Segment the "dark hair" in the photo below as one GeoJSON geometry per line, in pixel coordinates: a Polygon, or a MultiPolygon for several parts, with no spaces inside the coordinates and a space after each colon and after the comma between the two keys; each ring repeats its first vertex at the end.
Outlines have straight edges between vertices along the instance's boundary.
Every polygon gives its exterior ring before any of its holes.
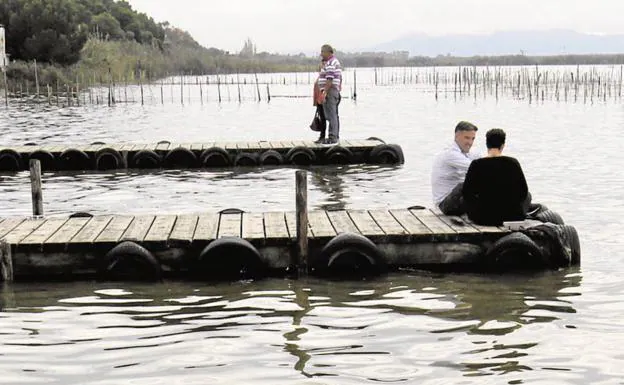
{"type": "Polygon", "coordinates": [[[324,44],[321,48],[322,51],[324,51],[328,52],[332,54],[334,53],[334,50],[332,46],[328,44],[324,44]]]}
{"type": "Polygon", "coordinates": [[[467,121],[461,121],[456,125],[455,129],[455,133],[459,132],[460,131],[478,131],[478,127],[471,123],[467,121]]]}
{"type": "Polygon", "coordinates": [[[494,128],[487,131],[486,136],[486,146],[488,149],[497,148],[501,148],[505,143],[506,138],[506,134],[503,129],[498,128],[494,128]]]}

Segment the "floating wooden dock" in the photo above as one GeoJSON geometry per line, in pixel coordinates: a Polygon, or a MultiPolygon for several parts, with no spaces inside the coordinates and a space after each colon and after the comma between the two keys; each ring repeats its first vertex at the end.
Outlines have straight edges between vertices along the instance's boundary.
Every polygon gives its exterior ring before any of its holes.
{"type": "MultiPolygon", "coordinates": [[[[545,240],[545,232],[536,230],[547,225],[530,227],[524,232],[504,227],[477,226],[458,217],[440,215],[428,209],[418,207],[412,208],[365,210],[311,211],[307,213],[307,249],[304,256],[297,255],[297,216],[295,212],[243,212],[233,209],[220,212],[177,215],[148,215],[126,216],[109,215],[42,218],[9,217],[0,219],[0,247],[2,274],[6,280],[72,278],[98,276],[104,279],[124,277],[131,279],[159,279],[163,277],[191,277],[200,279],[234,277],[241,275],[288,274],[304,266],[307,272],[323,274],[333,270],[345,272],[378,271],[402,268],[470,267],[475,270],[500,261],[491,255],[505,237],[509,238],[508,246],[532,252],[533,246],[526,248],[518,235],[530,235],[541,252],[540,256],[524,256],[525,262],[544,262],[543,268],[554,268],[580,263],[580,250],[566,260],[554,255],[553,248],[557,240],[545,240]],[[531,231],[542,235],[533,237],[531,231]],[[545,257],[547,249],[552,251],[545,257]]],[[[553,229],[573,227],[547,224],[553,229]]]]}
{"type": "Polygon", "coordinates": [[[127,143],[115,144],[108,144],[97,142],[87,145],[54,145],[48,146],[31,143],[16,147],[0,147],[0,171],[14,171],[27,170],[29,161],[33,159],[40,160],[42,171],[73,170],[110,170],[132,168],[146,169],[169,168],[173,169],[245,167],[293,165],[298,166],[346,164],[401,164],[405,162],[401,146],[394,144],[387,144],[378,138],[370,138],[366,140],[341,140],[339,144],[330,146],[302,140],[274,141],[183,143],[172,143],[165,141],[148,144],[127,143]]]}

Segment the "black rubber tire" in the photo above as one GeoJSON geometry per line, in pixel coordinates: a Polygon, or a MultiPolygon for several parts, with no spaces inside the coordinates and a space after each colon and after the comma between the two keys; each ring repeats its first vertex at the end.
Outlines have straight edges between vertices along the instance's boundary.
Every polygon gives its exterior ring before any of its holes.
{"type": "Polygon", "coordinates": [[[90,218],[94,216],[90,213],[86,212],[75,212],[70,215],[69,218],[90,218]]]}
{"type": "Polygon", "coordinates": [[[332,165],[344,165],[348,164],[353,163],[353,154],[351,150],[340,145],[336,145],[331,147],[325,152],[324,157],[325,164],[332,165]]]}
{"type": "Polygon", "coordinates": [[[91,145],[105,145],[106,143],[99,141],[95,141],[91,143],[89,144],[91,145]]]}
{"type": "Polygon", "coordinates": [[[424,206],[418,205],[414,205],[409,207],[406,209],[411,210],[423,210],[427,208],[424,206]]]}
{"type": "Polygon", "coordinates": [[[28,142],[23,145],[25,146],[37,146],[38,144],[34,142],[28,142]]]}
{"type": "Polygon", "coordinates": [[[330,240],[321,250],[318,262],[318,271],[325,275],[345,277],[365,277],[378,275],[386,271],[387,266],[382,254],[378,247],[369,239],[359,234],[351,233],[341,233],[330,240]]]}
{"type": "Polygon", "coordinates": [[[560,225],[561,229],[567,243],[570,248],[571,255],[571,259],[570,264],[574,266],[580,265],[581,261],[581,248],[579,236],[576,228],[570,225],[560,225]]]}
{"type": "Polygon", "coordinates": [[[124,160],[121,154],[116,150],[112,148],[104,148],[97,151],[95,155],[95,166],[97,170],[113,170],[123,168],[124,160]]]}
{"type": "Polygon", "coordinates": [[[166,155],[164,159],[164,166],[167,168],[186,169],[191,168],[195,168],[199,166],[197,157],[190,149],[182,147],[178,147],[169,151],[166,155]]]}
{"type": "Polygon", "coordinates": [[[222,168],[229,167],[232,161],[230,155],[226,149],[219,147],[212,147],[203,151],[200,157],[201,163],[203,167],[212,168],[222,168]]]}
{"type": "Polygon", "coordinates": [[[234,160],[234,166],[239,167],[254,167],[258,166],[258,158],[257,154],[249,152],[241,152],[236,155],[236,156],[234,160]]]}
{"type": "Polygon", "coordinates": [[[93,168],[93,162],[87,153],[81,150],[71,148],[64,151],[59,155],[58,161],[61,170],[89,170],[93,168]]]}
{"type": "Polygon", "coordinates": [[[129,168],[144,169],[155,169],[161,167],[162,157],[155,152],[151,150],[140,150],[133,155],[129,163],[129,168]]]}
{"type": "Polygon", "coordinates": [[[389,164],[393,165],[398,164],[404,164],[404,156],[401,147],[395,144],[381,144],[374,147],[370,152],[368,158],[368,163],[373,164],[389,164]]]}
{"type": "Polygon", "coordinates": [[[104,264],[100,274],[103,279],[107,280],[142,281],[159,281],[162,277],[162,270],[160,264],[151,252],[135,242],[125,241],[117,245],[106,254],[104,258],[104,264]]]}
{"type": "Polygon", "coordinates": [[[534,219],[537,214],[544,211],[548,210],[548,208],[546,205],[539,203],[531,203],[528,210],[527,214],[527,218],[534,219]]]}
{"type": "Polygon", "coordinates": [[[218,212],[221,214],[239,214],[244,213],[244,210],[237,208],[227,208],[220,211],[218,212]]]}
{"type": "Polygon", "coordinates": [[[496,270],[529,270],[542,269],[551,265],[542,250],[530,237],[523,233],[519,232],[514,232],[504,236],[496,241],[486,252],[484,257],[487,266],[496,270]]]}
{"type": "Polygon", "coordinates": [[[196,269],[197,278],[204,279],[227,280],[236,280],[262,277],[266,275],[267,267],[263,261],[259,252],[251,243],[244,239],[236,237],[224,237],[213,241],[204,248],[198,257],[196,269]]]}
{"type": "Polygon", "coordinates": [[[51,152],[44,150],[39,149],[31,153],[29,159],[35,159],[40,161],[42,171],[52,171],[56,170],[56,158],[51,152]]]}
{"type": "Polygon", "coordinates": [[[370,137],[365,140],[375,140],[380,142],[384,144],[386,143],[385,141],[377,137],[370,137]]]}
{"type": "Polygon", "coordinates": [[[545,223],[550,223],[562,225],[565,224],[561,216],[557,213],[551,210],[546,210],[544,211],[538,212],[534,217],[536,218],[534,219],[541,221],[545,223]]]}
{"type": "Polygon", "coordinates": [[[162,144],[171,144],[171,142],[166,140],[162,140],[156,143],[159,145],[162,144]]]}
{"type": "Polygon", "coordinates": [[[19,153],[14,150],[10,149],[4,149],[0,151],[0,171],[19,171],[23,169],[23,163],[22,158],[19,153]]]}
{"type": "Polygon", "coordinates": [[[289,164],[303,166],[308,166],[313,164],[316,160],[316,156],[314,152],[310,149],[306,147],[302,146],[296,146],[288,151],[286,155],[286,160],[289,164]]]}
{"type": "Polygon", "coordinates": [[[278,152],[274,150],[267,150],[262,153],[259,158],[259,164],[263,166],[278,166],[284,164],[284,157],[278,152]]]}

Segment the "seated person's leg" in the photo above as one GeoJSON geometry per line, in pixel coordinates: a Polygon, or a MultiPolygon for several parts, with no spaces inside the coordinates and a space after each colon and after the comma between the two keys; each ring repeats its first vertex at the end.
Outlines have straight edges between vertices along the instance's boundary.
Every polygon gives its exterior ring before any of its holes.
{"type": "Polygon", "coordinates": [[[462,193],[463,183],[459,183],[444,199],[440,204],[439,207],[443,214],[448,215],[461,215],[465,213],[465,210],[463,202],[463,198],[462,193]]]}

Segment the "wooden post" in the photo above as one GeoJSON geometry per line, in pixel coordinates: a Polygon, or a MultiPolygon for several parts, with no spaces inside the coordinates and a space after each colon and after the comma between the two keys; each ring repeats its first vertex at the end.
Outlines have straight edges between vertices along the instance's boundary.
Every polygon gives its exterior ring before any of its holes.
{"type": "Polygon", "coordinates": [[[356,101],[357,99],[357,73],[355,69],[354,71],[354,75],[353,73],[354,79],[353,96],[353,100],[356,101]]]}
{"type": "Polygon", "coordinates": [[[0,280],[3,282],[13,282],[13,268],[11,250],[10,246],[4,239],[0,239],[0,280]]]}
{"type": "Polygon", "coordinates": [[[31,159],[29,164],[30,166],[30,173],[32,196],[33,216],[43,216],[43,205],[41,175],[41,165],[39,159],[31,159]]]}
{"type": "Polygon", "coordinates": [[[7,71],[6,69],[3,70],[4,86],[5,106],[8,107],[8,88],[7,73],[6,75],[7,71]]]}
{"type": "Polygon", "coordinates": [[[259,85],[258,76],[257,78],[257,73],[255,73],[255,79],[257,88],[257,92],[258,102],[262,101],[261,100],[261,95],[259,85]]]}
{"type": "Polygon", "coordinates": [[[266,86],[267,96],[267,102],[270,102],[271,100],[271,98],[269,85],[267,82],[266,86]]]}
{"type": "Polygon", "coordinates": [[[297,242],[297,251],[294,259],[293,264],[298,270],[298,273],[301,277],[307,275],[308,271],[308,232],[307,191],[307,172],[303,170],[296,171],[296,224],[297,230],[296,234],[297,242]]]}
{"type": "Polygon", "coordinates": [[[37,100],[39,99],[40,91],[39,81],[38,76],[38,71],[37,62],[35,58],[34,61],[34,70],[35,74],[36,92],[36,96],[37,100]]]}

